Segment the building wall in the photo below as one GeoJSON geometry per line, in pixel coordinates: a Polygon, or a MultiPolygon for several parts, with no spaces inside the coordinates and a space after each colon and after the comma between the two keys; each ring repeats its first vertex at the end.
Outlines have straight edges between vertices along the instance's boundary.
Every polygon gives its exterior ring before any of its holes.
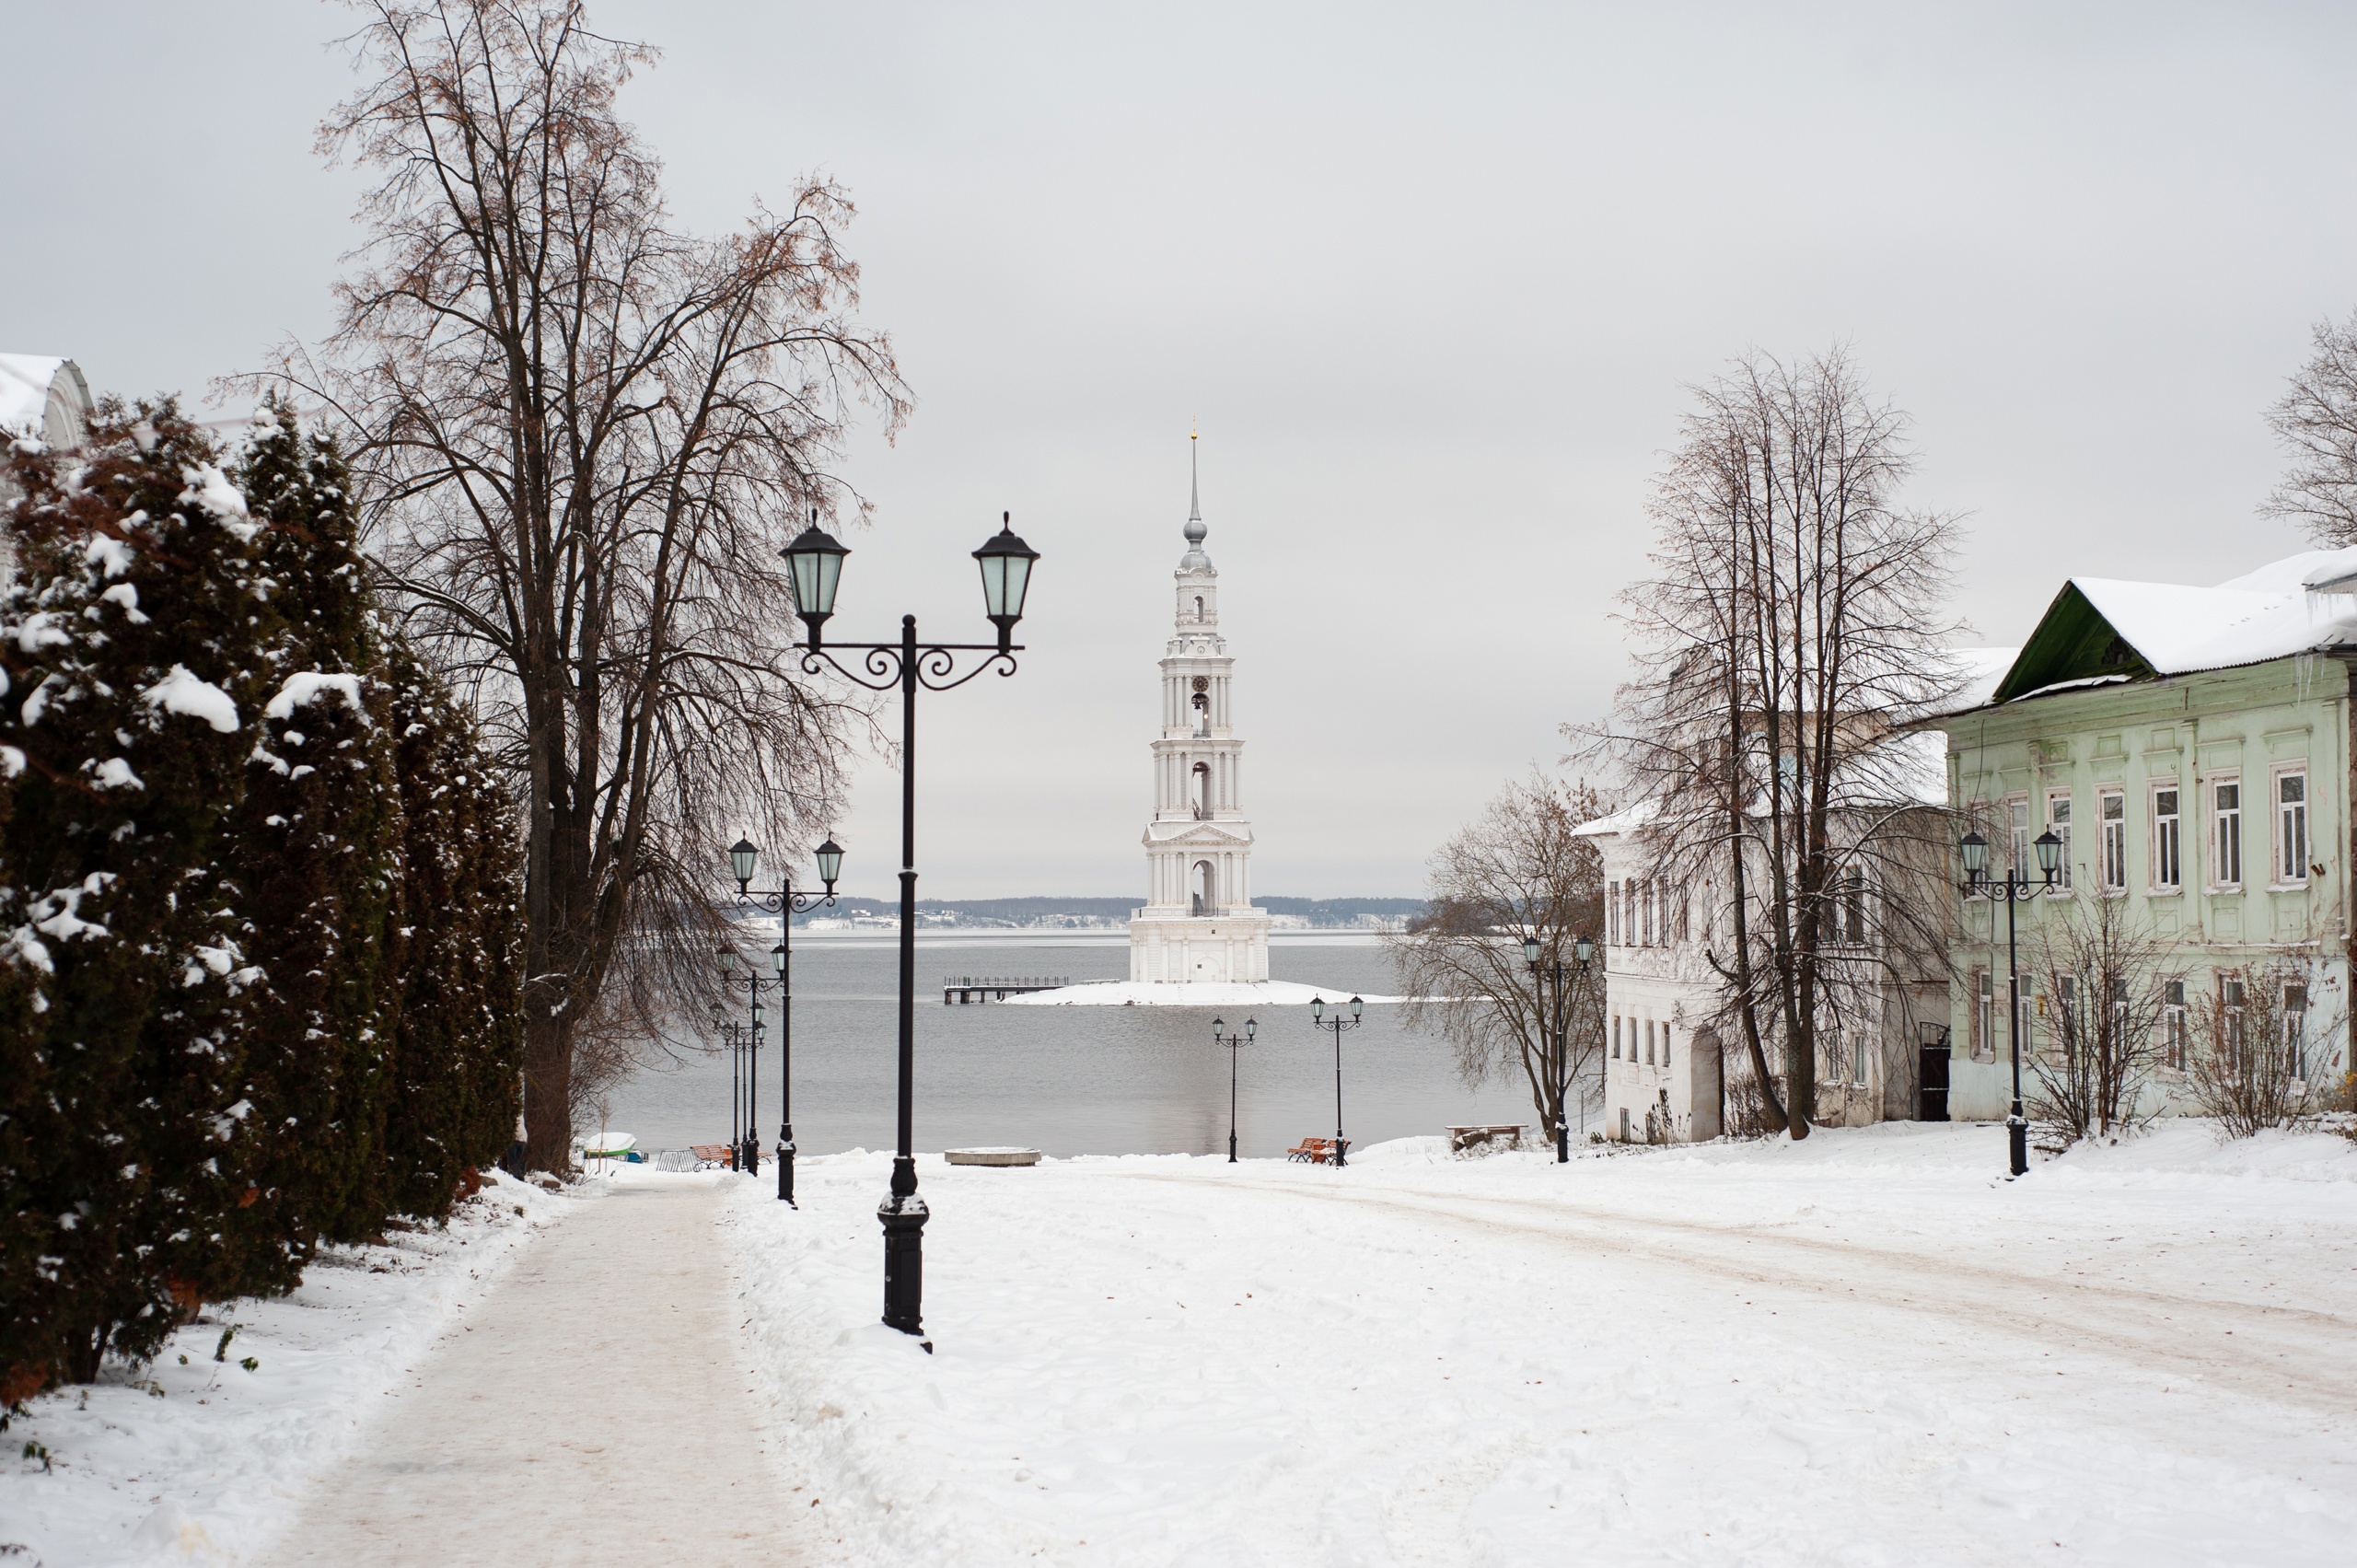
{"type": "MultiPolygon", "coordinates": [[[[2038,1003],[2027,978],[2041,940],[2066,920],[2073,901],[2105,895],[2125,900],[2130,925],[2174,945],[2167,970],[2185,981],[2189,1000],[2207,993],[2220,970],[2282,958],[2314,962],[2323,991],[2310,1004],[2320,1024],[2347,1014],[2351,669],[2329,656],[2301,656],[2242,668],[2084,688],[2025,700],[1947,720],[1951,804],[1974,817],[1991,842],[1990,874],[2003,876],[2018,804],[2030,839],[2057,820],[2057,805],[2068,804],[2070,890],[2015,910],[2032,1051],[2040,1048],[2038,1003]],[[2308,868],[2290,876],[2276,842],[2283,779],[2304,781],[2308,868]],[[2242,875],[2230,881],[2218,840],[2220,784],[2235,785],[2242,875]],[[2102,837],[2106,797],[2119,801],[2119,889],[2108,893],[2102,837]],[[2162,805],[2175,792],[2177,882],[2165,882],[2162,805]]],[[[1999,1118],[2010,1102],[2012,1033],[2006,1015],[2006,911],[1981,899],[1958,899],[1951,952],[1956,979],[1949,1009],[1953,1113],[1959,1117],[1999,1118]]],[[[2182,1109],[2184,1074],[2162,1068],[2146,1110],[2182,1109]]],[[[2347,1068],[2345,1027],[2317,1046],[2330,1068],[2347,1068]]]]}
{"type": "MultiPolygon", "coordinates": [[[[1719,881],[1712,877],[1676,886],[1657,875],[1638,831],[1590,834],[1601,853],[1609,904],[1606,931],[1605,1137],[1638,1141],[1701,1141],[1734,1130],[1740,1081],[1753,1076],[1740,1025],[1722,1016],[1723,985],[1709,953],[1727,951],[1732,931],[1719,881]],[[1633,882],[1642,891],[1633,900],[1621,891],[1633,882]]],[[[1942,813],[1918,808],[1884,820],[1863,942],[1828,950],[1828,967],[1844,974],[1846,1029],[1821,1044],[1817,1075],[1817,1125],[1861,1125],[1917,1115],[1919,1025],[1945,1019],[1948,1001],[1940,940],[1945,897],[1921,867],[1937,861],[1942,813]],[[1905,919],[1889,913],[1894,900],[1913,912],[1905,919]]],[[[1771,1048],[1770,1066],[1783,1098],[1782,1053],[1771,1048]]]]}

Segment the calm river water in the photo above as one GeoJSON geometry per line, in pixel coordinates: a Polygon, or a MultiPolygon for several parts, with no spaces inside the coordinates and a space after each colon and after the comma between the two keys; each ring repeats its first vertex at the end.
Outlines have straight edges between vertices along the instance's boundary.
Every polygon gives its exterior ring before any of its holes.
{"type": "MultiPolygon", "coordinates": [[[[1228,1123],[1229,1053],[1210,1044],[1212,1007],[941,1005],[945,977],[993,974],[1125,980],[1129,947],[1120,933],[924,936],[919,944],[914,1140],[920,1151],[985,1144],[1035,1146],[1051,1154],[1225,1152],[1228,1123]]],[[[891,934],[797,932],[794,945],[794,1109],[797,1147],[811,1154],[893,1146],[897,948],[891,934]]],[[[1460,1084],[1445,1043],[1402,1028],[1394,1007],[1369,1005],[1363,1027],[1341,1036],[1343,1125],[1354,1144],[1440,1131],[1447,1123],[1532,1121],[1529,1098],[1517,1083],[1460,1084]]],[[[1334,1035],[1313,1029],[1306,1006],[1260,1008],[1259,1040],[1239,1052],[1237,1126],[1241,1154],[1264,1156],[1334,1129],[1334,1035]]],[[[635,1134],[645,1149],[726,1140],[731,1081],[723,1054],[651,1066],[610,1095],[608,1127],[635,1134]]],[[[1271,942],[1271,978],[1331,987],[1334,995],[1392,993],[1398,986],[1383,951],[1370,935],[1306,934],[1271,942]]],[[[759,1072],[759,1123],[765,1150],[773,1142],[779,1108],[774,993],[759,1072]]]]}

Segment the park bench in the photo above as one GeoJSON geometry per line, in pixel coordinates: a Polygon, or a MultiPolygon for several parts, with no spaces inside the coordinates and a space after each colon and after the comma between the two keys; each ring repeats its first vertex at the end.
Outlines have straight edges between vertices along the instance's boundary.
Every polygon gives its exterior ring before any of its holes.
{"type": "Polygon", "coordinates": [[[1288,1150],[1288,1158],[1294,1162],[1334,1164],[1340,1155],[1345,1154],[1350,1141],[1313,1137],[1305,1137],[1299,1144],[1288,1150]]]}
{"type": "Polygon", "coordinates": [[[733,1168],[735,1161],[735,1150],[728,1144],[691,1144],[691,1151],[696,1158],[698,1169],[733,1168]]]}
{"type": "Polygon", "coordinates": [[[1446,1128],[1452,1153],[1461,1153],[1472,1148],[1498,1144],[1517,1148],[1522,1144],[1525,1124],[1491,1124],[1487,1125],[1450,1126],[1446,1128]]]}

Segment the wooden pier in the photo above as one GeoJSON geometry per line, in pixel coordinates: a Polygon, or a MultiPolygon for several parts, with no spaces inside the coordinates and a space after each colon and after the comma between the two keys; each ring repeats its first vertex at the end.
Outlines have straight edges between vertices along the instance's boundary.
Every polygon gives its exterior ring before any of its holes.
{"type": "Polygon", "coordinates": [[[983,977],[961,976],[945,980],[944,1005],[981,1004],[1004,1000],[1009,996],[1061,988],[1071,983],[1066,977],[983,977]]]}

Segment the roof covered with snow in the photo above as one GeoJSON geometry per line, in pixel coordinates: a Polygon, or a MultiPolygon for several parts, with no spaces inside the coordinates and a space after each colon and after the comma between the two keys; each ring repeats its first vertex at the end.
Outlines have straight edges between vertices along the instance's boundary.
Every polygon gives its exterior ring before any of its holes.
{"type": "Polygon", "coordinates": [[[1999,702],[2090,685],[2240,667],[2325,648],[2357,644],[2357,549],[2301,552],[2212,587],[2097,578],[2073,578],[2065,584],[2014,663],[1985,701],[1999,702]]]}

